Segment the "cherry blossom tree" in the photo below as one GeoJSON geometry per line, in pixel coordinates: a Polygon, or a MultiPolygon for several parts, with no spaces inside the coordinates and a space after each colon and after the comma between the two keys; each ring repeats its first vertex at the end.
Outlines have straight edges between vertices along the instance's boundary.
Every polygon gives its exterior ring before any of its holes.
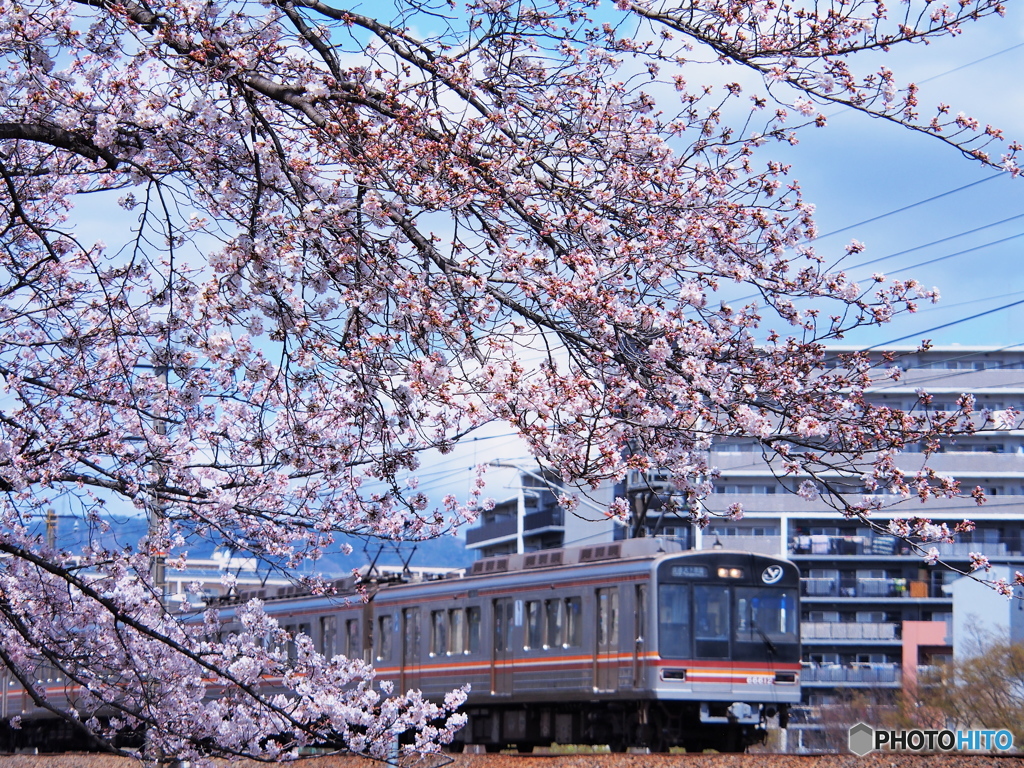
{"type": "MultiPolygon", "coordinates": [[[[908,478],[893,459],[901,449],[1018,416],[976,412],[967,397],[949,414],[869,406],[861,395],[879,376],[898,375],[857,354],[826,365],[825,343],[937,297],[913,280],[855,284],[814,248],[813,210],[770,149],[826,122],[820,110],[840,104],[945,142],[972,159],[1015,172],[1019,148],[994,129],[941,105],[931,112],[888,69],[858,72],[856,53],[922,43],[1002,10],[996,0],[908,1],[892,11],[879,1],[621,0],[613,7],[586,0],[397,1],[379,18],[324,0],[0,0],[0,43],[5,69],[0,88],[0,372],[4,385],[0,429],[0,659],[36,702],[104,740],[120,727],[145,727],[153,754],[276,756],[308,744],[341,739],[352,751],[384,756],[393,733],[414,730],[420,750],[450,739],[460,698],[428,705],[414,692],[380,693],[363,664],[322,656],[301,636],[292,662],[263,641],[283,633],[255,602],[240,608],[241,630],[224,636],[216,614],[165,608],[152,574],[154,561],[184,562],[191,539],[217,540],[284,567],[317,559],[341,532],[405,539],[438,535],[472,516],[483,497],[431,499],[417,488],[416,469],[426,451],[446,452],[482,425],[503,421],[519,432],[541,465],[581,491],[634,470],[665,470],[692,507],[712,486],[704,452],[716,436],[754,436],[778,472],[812,480],[842,514],[869,516],[874,502],[851,502],[832,478],[850,478],[922,497],[960,494],[957,484],[924,471],[908,478]],[[108,509],[133,507],[153,520],[147,538],[120,549],[99,536],[83,552],[60,552],[37,534],[40,515],[59,502],[101,529],[108,509]],[[54,667],[81,691],[73,711],[49,701],[33,670],[54,667]],[[733,63],[723,83],[688,82],[702,61],[733,63]],[[258,681],[283,676],[293,695],[270,698],[258,681]],[[102,708],[122,713],[108,724],[92,717],[102,708]]],[[[912,532],[944,536],[920,519],[912,532]]],[[[622,499],[608,513],[628,514],[622,499]]]]}

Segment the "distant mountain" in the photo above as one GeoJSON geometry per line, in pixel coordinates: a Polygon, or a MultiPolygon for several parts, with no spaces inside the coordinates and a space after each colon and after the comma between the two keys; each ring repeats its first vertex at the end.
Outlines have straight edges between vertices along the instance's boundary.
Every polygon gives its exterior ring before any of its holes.
{"type": "MultiPolygon", "coordinates": [[[[379,565],[397,566],[407,562],[410,566],[454,569],[470,567],[475,555],[466,549],[462,537],[446,536],[422,542],[396,542],[373,539],[341,538],[316,564],[316,573],[330,577],[343,576],[374,561],[379,565]],[[348,543],[353,549],[350,555],[341,554],[342,543],[348,543]]],[[[89,544],[108,549],[135,548],[148,531],[148,522],[144,517],[124,515],[107,517],[107,530],[102,530],[99,523],[68,516],[58,516],[56,522],[56,541],[59,548],[73,553],[80,552],[89,544]]],[[[186,544],[190,558],[209,559],[221,544],[197,537],[186,544]]],[[[46,522],[39,519],[33,527],[42,539],[46,536],[46,522]]],[[[296,575],[311,572],[309,563],[296,575]]]]}
{"type": "Polygon", "coordinates": [[[393,542],[389,541],[353,539],[347,540],[354,550],[347,557],[339,552],[325,555],[319,562],[321,571],[333,575],[344,575],[355,569],[375,561],[377,565],[397,566],[407,563],[413,567],[460,569],[470,567],[475,559],[474,553],[466,549],[462,537],[445,536],[435,539],[418,542],[393,542]]]}

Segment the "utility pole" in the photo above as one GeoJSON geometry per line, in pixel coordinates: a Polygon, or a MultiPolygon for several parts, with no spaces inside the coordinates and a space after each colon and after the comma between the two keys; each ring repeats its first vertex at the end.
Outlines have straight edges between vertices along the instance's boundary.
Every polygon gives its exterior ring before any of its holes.
{"type": "MultiPolygon", "coordinates": [[[[165,479],[165,471],[161,461],[155,459],[152,463],[156,476],[156,490],[150,503],[148,512],[149,522],[149,535],[151,551],[151,576],[153,587],[162,603],[166,601],[166,579],[165,570],[166,552],[152,552],[153,543],[161,533],[164,514],[163,501],[159,498],[160,489],[165,479]]],[[[154,433],[161,437],[167,435],[167,425],[166,414],[154,413],[153,422],[154,433]]],[[[168,366],[157,366],[155,370],[157,379],[166,394],[168,382],[168,366]]]]}
{"type": "Polygon", "coordinates": [[[57,531],[57,517],[53,508],[48,508],[46,514],[46,545],[51,551],[56,549],[57,531]]]}

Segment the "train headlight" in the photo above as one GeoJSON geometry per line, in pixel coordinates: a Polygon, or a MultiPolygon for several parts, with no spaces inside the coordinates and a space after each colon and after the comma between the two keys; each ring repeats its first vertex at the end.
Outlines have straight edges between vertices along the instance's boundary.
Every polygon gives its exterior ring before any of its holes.
{"type": "Polygon", "coordinates": [[[775,684],[796,684],[798,680],[798,673],[794,671],[775,671],[775,684]]]}
{"type": "Polygon", "coordinates": [[[719,578],[741,579],[744,576],[743,569],[734,567],[719,567],[717,570],[717,574],[719,578]]]}
{"type": "Polygon", "coordinates": [[[662,669],[661,676],[662,680],[680,682],[686,680],[686,669],[662,669]]]}

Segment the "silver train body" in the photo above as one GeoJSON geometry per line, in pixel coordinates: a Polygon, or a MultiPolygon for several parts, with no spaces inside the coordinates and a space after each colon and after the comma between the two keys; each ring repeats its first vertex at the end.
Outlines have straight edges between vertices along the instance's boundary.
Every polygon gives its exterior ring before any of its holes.
{"type": "MultiPolygon", "coordinates": [[[[364,579],[357,594],[354,579],[338,580],[336,597],[312,596],[292,587],[237,595],[236,604],[258,596],[283,628],[308,635],[322,653],[364,659],[400,690],[417,689],[438,700],[455,687],[471,685],[460,743],[492,750],[566,744],[607,744],[614,750],[632,748],[739,751],[763,738],[769,720],[785,727],[790,706],[800,702],[799,579],[796,567],[783,559],[735,551],[667,552],[672,545],[652,538],[492,558],[475,562],[470,572],[437,577],[364,579]]],[[[81,733],[36,707],[7,674],[0,693],[0,750],[58,751],[96,747],[81,741],[81,733]],[[15,715],[23,721],[17,729],[9,724],[15,715]]],[[[50,694],[74,698],[65,681],[55,678],[50,694]]],[[[226,602],[220,606],[228,633],[236,606],[226,602]]]]}
{"type": "Polygon", "coordinates": [[[766,724],[775,717],[784,728],[790,706],[800,702],[799,575],[795,565],[779,558],[734,551],[665,552],[666,545],[653,538],[597,546],[497,557],[476,562],[468,575],[415,582],[370,583],[368,603],[340,606],[336,598],[290,597],[267,601],[266,607],[287,629],[308,633],[323,652],[363,658],[400,690],[419,689],[428,697],[441,698],[452,689],[469,683],[468,725],[461,735],[464,743],[494,749],[559,744],[608,744],[614,749],[629,747],[741,750],[764,737],[766,724]]]}

